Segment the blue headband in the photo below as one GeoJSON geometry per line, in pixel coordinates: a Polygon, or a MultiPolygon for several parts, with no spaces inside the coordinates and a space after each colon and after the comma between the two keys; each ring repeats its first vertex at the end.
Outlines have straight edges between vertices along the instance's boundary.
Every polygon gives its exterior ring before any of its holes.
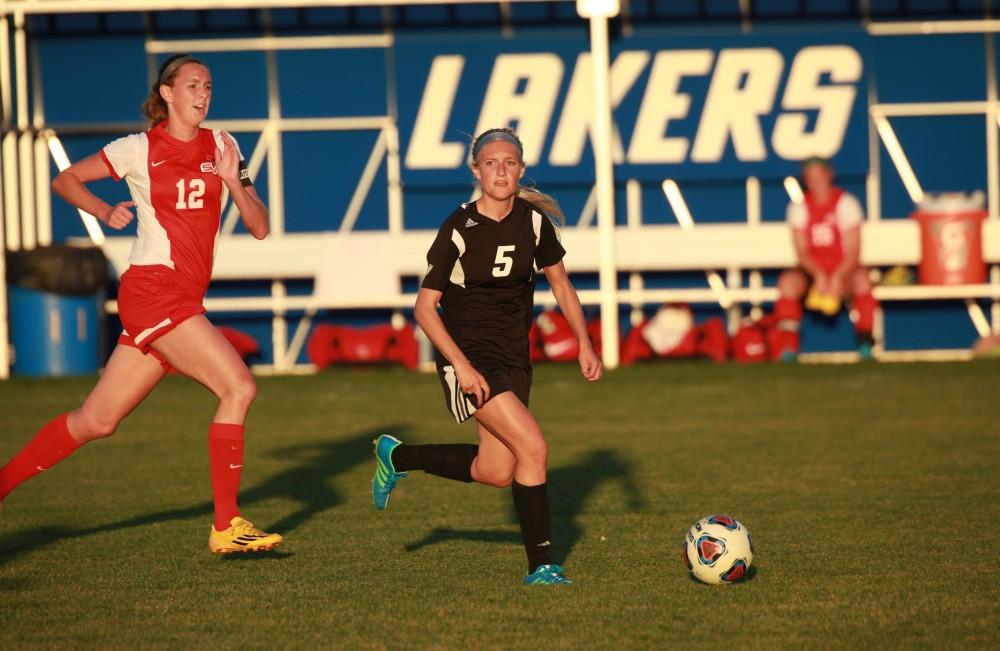
{"type": "Polygon", "coordinates": [[[519,157],[523,158],[523,149],[521,144],[517,137],[507,131],[500,129],[488,130],[478,138],[474,145],[472,156],[473,161],[476,161],[482,148],[489,143],[501,141],[510,143],[518,150],[519,157]]]}

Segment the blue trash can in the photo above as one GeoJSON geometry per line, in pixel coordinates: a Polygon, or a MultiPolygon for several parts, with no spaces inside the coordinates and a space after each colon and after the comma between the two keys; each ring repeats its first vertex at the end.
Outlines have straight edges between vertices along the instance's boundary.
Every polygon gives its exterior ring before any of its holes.
{"type": "Polygon", "coordinates": [[[61,246],[51,246],[27,251],[7,252],[7,282],[10,331],[14,374],[33,377],[53,377],[94,373],[99,370],[102,361],[103,323],[103,301],[108,275],[107,262],[99,249],[61,246]]]}
{"type": "Polygon", "coordinates": [[[66,296],[10,285],[8,289],[11,339],[13,351],[13,371],[16,375],[35,377],[53,377],[95,373],[100,367],[101,315],[101,296],[66,296]]]}

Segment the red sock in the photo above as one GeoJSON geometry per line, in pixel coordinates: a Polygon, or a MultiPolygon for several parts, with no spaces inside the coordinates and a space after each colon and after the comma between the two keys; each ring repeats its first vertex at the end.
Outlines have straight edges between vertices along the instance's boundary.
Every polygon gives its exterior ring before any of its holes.
{"type": "Polygon", "coordinates": [[[232,518],[240,515],[237,500],[243,460],[244,438],[244,426],[240,425],[217,423],[212,422],[209,431],[209,456],[214,505],[214,525],[217,532],[230,528],[232,518]]]}
{"type": "Polygon", "coordinates": [[[67,426],[67,414],[62,414],[45,425],[36,433],[33,439],[4,466],[0,470],[0,502],[20,484],[41,472],[50,468],[74,452],[81,444],[71,436],[67,426]]]}
{"type": "Polygon", "coordinates": [[[785,321],[791,321],[795,323],[796,327],[803,317],[803,308],[800,300],[782,297],[775,302],[773,315],[778,322],[785,321]]]}
{"type": "Polygon", "coordinates": [[[775,303],[773,315],[776,323],[768,331],[768,343],[769,355],[772,360],[779,360],[784,353],[798,354],[800,346],[800,337],[799,333],[801,321],[803,317],[803,310],[801,302],[795,299],[782,297],[775,303]]]}
{"type": "Polygon", "coordinates": [[[859,333],[871,333],[874,326],[874,313],[878,304],[871,292],[853,297],[852,302],[852,307],[855,313],[855,330],[859,333]]]}

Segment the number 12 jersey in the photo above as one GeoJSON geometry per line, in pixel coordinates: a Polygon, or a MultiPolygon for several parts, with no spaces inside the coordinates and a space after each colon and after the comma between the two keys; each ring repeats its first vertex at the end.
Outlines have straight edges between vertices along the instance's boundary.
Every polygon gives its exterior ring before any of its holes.
{"type": "MultiPolygon", "coordinates": [[[[163,121],[148,131],[123,137],[104,147],[100,155],[115,180],[125,179],[135,204],[138,221],[137,239],[132,249],[129,260],[131,267],[168,267],[176,281],[194,295],[204,295],[210,281],[221,212],[228,193],[216,169],[216,151],[225,149],[219,130],[199,129],[196,139],[185,142],[172,137],[167,130],[167,122],[163,121]]],[[[240,179],[244,187],[252,184],[241,159],[240,179]]]]}

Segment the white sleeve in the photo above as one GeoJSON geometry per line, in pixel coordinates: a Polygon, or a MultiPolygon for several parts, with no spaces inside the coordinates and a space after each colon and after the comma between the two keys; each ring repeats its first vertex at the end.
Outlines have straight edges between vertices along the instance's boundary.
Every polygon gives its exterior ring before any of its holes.
{"type": "Polygon", "coordinates": [[[139,167],[140,163],[136,160],[138,156],[140,141],[146,134],[132,134],[116,140],[106,145],[101,152],[101,156],[116,182],[126,177],[139,167]]]}
{"type": "Polygon", "coordinates": [[[836,208],[836,217],[838,226],[841,230],[852,228],[861,224],[864,219],[864,215],[863,210],[857,198],[852,194],[845,192],[841,197],[836,208]]]}
{"type": "MultiPolygon", "coordinates": [[[[213,133],[216,145],[220,150],[224,150],[224,142],[222,138],[223,131],[216,129],[213,133]]],[[[245,160],[237,140],[232,134],[228,134],[232,139],[237,151],[240,161],[245,160]]]]}
{"type": "Polygon", "coordinates": [[[808,222],[808,216],[806,206],[802,203],[790,202],[786,210],[786,220],[793,229],[800,230],[805,228],[808,222]]]}

